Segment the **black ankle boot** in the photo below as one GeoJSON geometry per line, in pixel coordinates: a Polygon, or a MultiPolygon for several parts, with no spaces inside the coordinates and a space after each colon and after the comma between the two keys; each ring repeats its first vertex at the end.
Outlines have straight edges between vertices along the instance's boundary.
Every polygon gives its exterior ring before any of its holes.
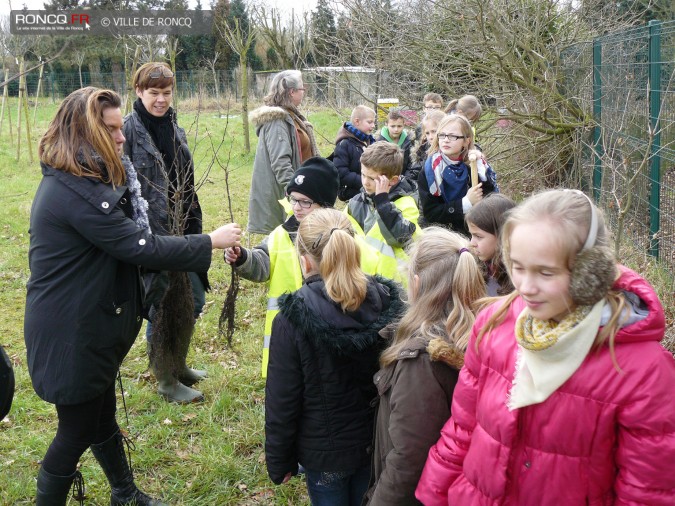
{"type": "Polygon", "coordinates": [[[90,445],[92,452],[102,468],[111,486],[111,506],[167,506],[167,505],[146,495],[137,488],[134,482],[133,475],[125,454],[122,434],[118,431],[113,436],[103,443],[90,445]]]}
{"type": "Polygon", "coordinates": [[[66,476],[59,476],[51,474],[46,471],[41,466],[37,479],[37,485],[36,506],[62,506],[66,505],[68,495],[72,484],[75,482],[74,498],[83,504],[84,496],[84,489],[82,477],[79,471],[75,471],[72,475],[66,476]]]}

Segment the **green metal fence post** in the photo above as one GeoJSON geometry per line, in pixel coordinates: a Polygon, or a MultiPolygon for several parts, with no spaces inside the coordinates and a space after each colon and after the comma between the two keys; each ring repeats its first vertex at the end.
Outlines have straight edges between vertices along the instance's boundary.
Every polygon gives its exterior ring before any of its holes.
{"type": "Polygon", "coordinates": [[[595,124],[593,128],[594,153],[594,164],[592,182],[593,197],[596,202],[599,201],[602,182],[602,157],[604,153],[604,148],[602,142],[602,129],[601,125],[602,105],[602,44],[601,40],[596,38],[593,42],[593,113],[595,124]]]}
{"type": "Polygon", "coordinates": [[[661,144],[661,123],[660,119],[661,109],[661,22],[653,20],[648,23],[649,31],[649,65],[650,127],[653,133],[650,166],[651,189],[650,196],[650,255],[659,258],[659,244],[658,233],[660,229],[660,196],[661,176],[660,172],[661,156],[660,152],[661,144]]]}

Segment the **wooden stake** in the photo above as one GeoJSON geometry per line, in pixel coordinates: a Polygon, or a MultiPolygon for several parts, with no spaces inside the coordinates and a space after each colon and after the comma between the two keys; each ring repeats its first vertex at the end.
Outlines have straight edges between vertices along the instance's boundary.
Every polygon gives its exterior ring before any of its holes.
{"type": "Polygon", "coordinates": [[[0,134],[2,131],[2,125],[4,120],[5,110],[5,106],[7,105],[8,124],[9,130],[10,140],[10,144],[13,144],[13,137],[11,119],[11,110],[8,104],[8,84],[6,84],[8,77],[9,73],[9,69],[6,67],[4,76],[5,82],[3,89],[2,104],[0,112],[0,134]]]}
{"type": "Polygon", "coordinates": [[[32,142],[31,127],[29,117],[29,109],[27,97],[27,84],[26,75],[22,76],[24,92],[23,95],[23,109],[26,126],[26,135],[28,147],[29,156],[29,160],[31,163],[34,161],[32,147],[32,142]]]}
{"type": "Polygon", "coordinates": [[[39,77],[36,94],[35,99],[35,104],[33,122],[33,126],[35,126],[36,122],[37,109],[38,109],[40,94],[42,86],[44,69],[44,62],[40,67],[39,77]]]}
{"type": "MultiPolygon", "coordinates": [[[[17,145],[16,160],[19,161],[20,159],[21,133],[21,117],[22,95],[23,91],[22,84],[22,80],[20,77],[19,86],[17,108],[17,145]]],[[[24,62],[23,57],[21,57],[19,67],[19,72],[22,77],[23,74],[24,66],[24,62]]]]}
{"type": "Polygon", "coordinates": [[[477,168],[477,157],[476,153],[469,153],[469,159],[471,171],[471,183],[472,187],[476,186],[479,182],[477,168]]]}

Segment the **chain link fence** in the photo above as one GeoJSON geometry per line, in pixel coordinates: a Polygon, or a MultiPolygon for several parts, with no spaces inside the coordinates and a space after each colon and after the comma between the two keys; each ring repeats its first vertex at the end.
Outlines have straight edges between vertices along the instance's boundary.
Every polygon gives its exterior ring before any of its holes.
{"type": "Polygon", "coordinates": [[[675,22],[652,22],[648,25],[597,38],[593,41],[568,48],[563,57],[563,82],[567,95],[578,101],[583,108],[593,112],[597,125],[584,141],[584,149],[578,162],[583,182],[603,208],[615,231],[631,238],[636,245],[664,262],[672,274],[675,270],[675,22]]]}
{"type": "MultiPolygon", "coordinates": [[[[93,86],[111,89],[124,96],[131,91],[130,81],[124,72],[53,72],[45,71],[40,82],[40,72],[36,70],[26,75],[26,89],[29,97],[35,97],[38,93],[38,86],[40,97],[51,98],[54,102],[58,102],[74,91],[85,86],[93,86]]],[[[176,83],[176,94],[178,99],[185,99],[194,97],[200,94],[204,96],[218,97],[231,95],[236,97],[241,96],[239,80],[236,72],[218,70],[214,72],[207,69],[179,71],[175,73],[176,83]]],[[[19,89],[19,79],[8,83],[8,96],[17,96],[19,89]]],[[[257,89],[255,77],[250,83],[250,92],[255,93],[257,89]]]]}

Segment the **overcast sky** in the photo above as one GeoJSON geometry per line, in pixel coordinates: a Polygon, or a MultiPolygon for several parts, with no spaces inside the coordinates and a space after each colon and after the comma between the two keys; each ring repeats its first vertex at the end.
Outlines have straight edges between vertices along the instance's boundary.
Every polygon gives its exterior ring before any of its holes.
{"type": "MultiPolygon", "coordinates": [[[[290,12],[291,8],[296,8],[296,14],[304,10],[309,11],[313,9],[316,4],[316,0],[293,0],[292,2],[287,0],[264,0],[262,3],[290,12]]],[[[31,10],[42,10],[45,0],[0,0],[0,14],[9,15],[10,7],[15,10],[22,9],[24,4],[31,10]]],[[[202,7],[207,10],[210,9],[210,0],[202,0],[202,7]]],[[[190,5],[196,5],[196,0],[189,0],[190,5]]],[[[256,0],[252,0],[252,3],[256,3],[256,0]]]]}

